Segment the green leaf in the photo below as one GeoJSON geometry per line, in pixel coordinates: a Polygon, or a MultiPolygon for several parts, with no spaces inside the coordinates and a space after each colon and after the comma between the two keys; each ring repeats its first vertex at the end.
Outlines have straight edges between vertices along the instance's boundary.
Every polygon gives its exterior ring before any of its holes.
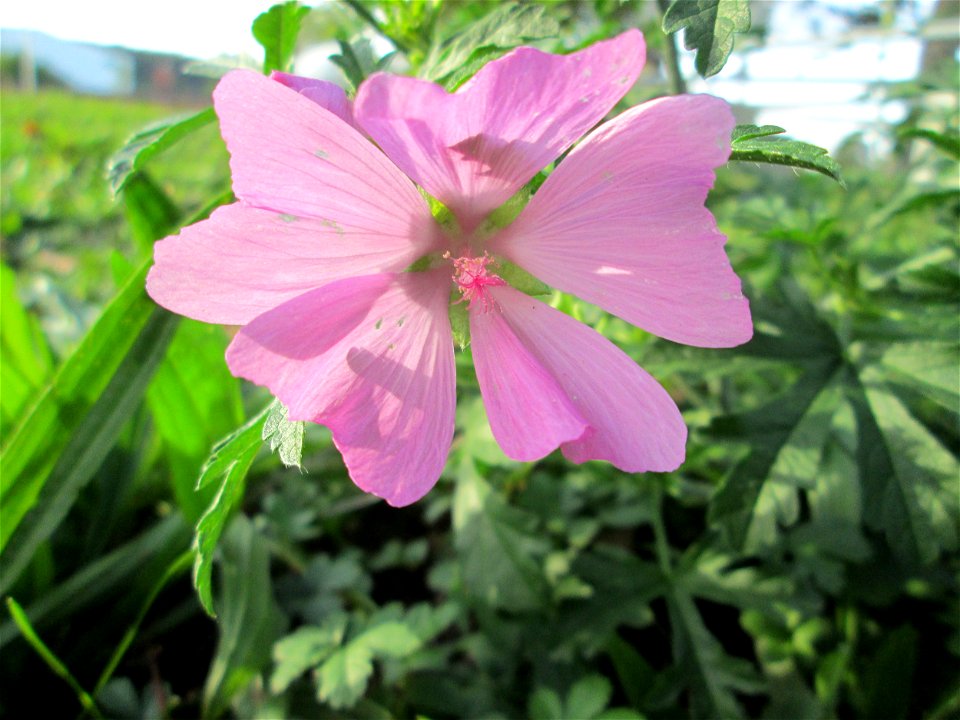
{"type": "Polygon", "coordinates": [[[128,177],[123,192],[125,213],[132,237],[145,255],[152,254],[153,242],[173,232],[177,227],[180,216],[177,208],[163,190],[144,172],[135,172],[128,177]]]}
{"type": "Polygon", "coordinates": [[[868,434],[861,440],[861,451],[866,455],[861,462],[864,487],[865,519],[874,529],[882,531],[896,554],[905,561],[918,560],[923,563],[932,563],[944,552],[957,548],[960,518],[960,499],[956,493],[960,467],[957,458],[915,418],[898,398],[882,385],[880,372],[871,367],[861,374],[868,408],[879,437],[868,434]]]}
{"type": "Polygon", "coordinates": [[[27,616],[17,602],[11,597],[6,597],[7,607],[14,622],[27,642],[37,653],[54,673],[66,681],[74,691],[81,705],[85,711],[97,718],[104,718],[91,696],[87,693],[60,659],[50,650],[33,629],[27,616]]]}
{"type": "Polygon", "coordinates": [[[728,655],[714,635],[707,629],[692,598],[679,587],[668,594],[667,606],[671,624],[674,661],[683,668],[691,690],[691,716],[696,719],[703,718],[718,718],[733,719],[745,716],[734,692],[758,692],[763,688],[752,666],[745,660],[728,655]]]}
{"type": "MultiPolygon", "coordinates": [[[[176,327],[179,318],[155,306],[145,294],[144,283],[149,263],[145,263],[102,313],[11,438],[0,457],[0,549],[5,552],[0,588],[10,587],[29,562],[37,546],[53,533],[76,499],[79,492],[109,452],[126,422],[140,401],[176,327]]],[[[141,238],[155,240],[173,229],[177,213],[166,196],[140,172],[123,194],[128,215],[138,222],[141,238]]]]}
{"type": "Polygon", "coordinates": [[[16,274],[6,264],[0,264],[0,361],[0,386],[4,390],[0,394],[0,417],[7,431],[15,426],[27,404],[48,381],[54,369],[53,357],[37,319],[26,310],[18,298],[16,274]]]}
{"type": "Polygon", "coordinates": [[[361,645],[351,644],[339,649],[328,658],[319,669],[317,674],[318,692],[318,699],[329,704],[333,709],[351,708],[363,695],[373,670],[373,655],[369,650],[361,645]]]}
{"type": "Polygon", "coordinates": [[[393,52],[378,59],[374,55],[372,46],[369,40],[362,37],[352,41],[338,39],[340,53],[331,55],[329,59],[341,69],[354,92],[367,77],[375,72],[385,69],[392,59],[393,52]]]}
{"type": "Polygon", "coordinates": [[[270,681],[271,693],[279,694],[285,691],[291,683],[305,672],[317,666],[329,657],[343,642],[348,620],[346,615],[338,614],[324,623],[323,627],[309,626],[300,628],[294,633],[283,638],[274,645],[273,654],[275,665],[270,681]]]}
{"type": "Polygon", "coordinates": [[[265,52],[263,67],[264,74],[276,69],[285,72],[290,70],[297,40],[304,17],[310,12],[310,8],[292,0],[291,1],[274,5],[256,18],[252,26],[252,33],[265,52]]]}
{"type": "Polygon", "coordinates": [[[527,707],[527,713],[531,720],[561,720],[565,717],[561,699],[555,691],[549,688],[543,687],[538,687],[531,695],[528,700],[527,707]]]}
{"type": "Polygon", "coordinates": [[[602,712],[610,701],[612,693],[612,686],[608,679],[601,675],[589,675],[577,681],[569,691],[565,704],[565,717],[589,720],[602,712]]]}
{"type": "Polygon", "coordinates": [[[262,437],[264,441],[269,440],[271,451],[278,451],[279,458],[285,467],[294,467],[301,468],[302,447],[305,422],[301,421],[287,421],[288,410],[278,399],[272,406],[263,426],[262,437]]]}
{"type": "Polygon", "coordinates": [[[948,342],[921,341],[894,344],[882,354],[880,362],[889,374],[886,382],[898,382],[910,386],[954,413],[960,414],[960,385],[957,378],[957,368],[960,363],[960,350],[955,343],[948,342]]]}
{"type": "MultiPolygon", "coordinates": [[[[152,374],[162,359],[179,318],[159,308],[155,308],[97,400],[86,410],[74,411],[69,436],[63,426],[63,417],[54,415],[62,405],[51,397],[49,404],[39,405],[4,454],[4,461],[12,457],[12,464],[4,464],[5,477],[3,531],[5,542],[3,572],[0,588],[8,589],[28,564],[38,546],[52,534],[66,516],[82,488],[99,467],[142,398],[152,374]],[[17,442],[23,433],[31,433],[22,444],[17,442]],[[36,456],[41,448],[52,454],[36,456]],[[20,453],[29,457],[25,460],[20,460],[20,453]],[[44,424],[38,429],[31,423],[44,424]]],[[[57,393],[56,380],[49,394],[57,393]]]]}
{"type": "Polygon", "coordinates": [[[469,25],[467,29],[442,43],[433,47],[420,72],[420,76],[443,85],[449,90],[454,89],[474,74],[483,65],[519,45],[558,36],[560,28],[552,9],[538,4],[505,3],[497,6],[487,15],[469,25]]]}
{"type": "Polygon", "coordinates": [[[282,630],[284,617],[276,606],[272,597],[268,543],[245,516],[239,514],[231,524],[223,545],[223,559],[221,565],[221,616],[219,621],[220,637],[203,692],[204,718],[215,719],[225,711],[232,699],[245,689],[270,664],[270,649],[282,630]]]}
{"type": "Polygon", "coordinates": [[[147,402],[155,428],[162,441],[163,456],[178,505],[189,521],[195,524],[212,500],[213,490],[202,492],[196,490],[197,470],[209,456],[211,445],[245,421],[239,381],[230,374],[223,358],[229,336],[219,327],[183,318],[147,393],[147,402]]]}
{"type": "Polygon", "coordinates": [[[109,182],[114,193],[122,191],[133,173],[144,168],[149,161],[188,135],[214,121],[216,116],[212,107],[198,112],[179,115],[150,125],[137,132],[110,159],[107,170],[109,182]]]}
{"type": "Polygon", "coordinates": [[[351,707],[362,697],[373,671],[372,663],[375,657],[386,657],[399,658],[407,656],[417,650],[421,644],[420,638],[403,623],[387,621],[374,625],[350,641],[330,656],[319,669],[317,674],[318,688],[318,699],[336,709],[351,707]]]}
{"type": "Polygon", "coordinates": [[[735,547],[751,551],[774,544],[779,536],[779,525],[795,522],[799,511],[798,487],[809,487],[813,485],[830,429],[830,421],[840,402],[841,394],[835,367],[832,362],[811,369],[784,394],[759,409],[740,415],[717,418],[709,428],[716,437],[751,444],[750,454],[732,470],[712,500],[708,515],[710,522],[721,527],[735,547]]]}
{"type": "Polygon", "coordinates": [[[221,482],[211,504],[199,521],[194,542],[196,554],[193,576],[194,585],[201,603],[208,614],[216,616],[213,605],[211,579],[214,556],[218,541],[234,509],[243,497],[246,476],[262,444],[261,434],[263,424],[270,409],[269,405],[250,421],[213,447],[210,457],[202,469],[197,485],[198,489],[219,478],[221,482]]]}
{"type": "Polygon", "coordinates": [[[898,133],[899,138],[921,138],[927,140],[954,159],[960,159],[960,135],[956,131],[943,133],[927,128],[907,128],[898,133]]]}
{"type": "Polygon", "coordinates": [[[734,47],[734,34],[749,31],[751,24],[751,14],[748,0],[673,0],[663,17],[662,26],[664,33],[671,34],[684,28],[684,45],[687,50],[696,50],[695,66],[701,77],[706,78],[715,75],[724,67],[734,47]]]}
{"type": "Polygon", "coordinates": [[[536,608],[542,603],[546,588],[546,582],[541,568],[535,559],[544,555],[547,549],[546,541],[533,534],[531,526],[534,518],[522,510],[509,506],[480,475],[472,459],[460,462],[453,504],[455,542],[462,568],[462,581],[467,594],[494,607],[518,611],[536,608]]]}
{"type": "Polygon", "coordinates": [[[732,135],[730,160],[756,162],[781,165],[812,170],[832,178],[845,187],[840,171],[840,166],[828,153],[825,149],[807,143],[786,138],[770,138],[785,132],[782,128],[770,125],[762,126],[746,125],[736,127],[732,135]]]}
{"type": "MultiPolygon", "coordinates": [[[[174,513],[162,519],[143,533],[107,554],[77,570],[30,604],[26,612],[36,628],[68,623],[70,616],[92,606],[120,589],[127,591],[137,576],[146,575],[155,568],[159,571],[190,545],[190,529],[179,514],[174,513]]],[[[0,626],[0,649],[16,636],[16,629],[10,622],[0,626]]]]}

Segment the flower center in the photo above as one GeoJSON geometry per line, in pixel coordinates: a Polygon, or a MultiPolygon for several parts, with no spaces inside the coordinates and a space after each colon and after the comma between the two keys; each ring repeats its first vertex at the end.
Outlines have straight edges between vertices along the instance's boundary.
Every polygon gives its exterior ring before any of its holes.
{"type": "MultiPolygon", "coordinates": [[[[462,296],[459,302],[468,301],[471,311],[478,302],[482,311],[486,312],[493,308],[495,303],[485,290],[489,287],[503,286],[507,284],[501,277],[489,271],[486,267],[495,260],[485,253],[482,257],[464,256],[452,260],[454,268],[453,280],[462,296]]],[[[443,257],[450,258],[449,252],[443,257]]]]}

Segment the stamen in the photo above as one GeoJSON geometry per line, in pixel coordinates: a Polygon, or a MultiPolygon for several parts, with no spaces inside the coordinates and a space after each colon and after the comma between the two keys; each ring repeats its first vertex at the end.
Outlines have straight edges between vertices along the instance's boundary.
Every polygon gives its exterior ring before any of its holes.
{"type": "MultiPolygon", "coordinates": [[[[479,303],[481,311],[486,312],[494,308],[496,304],[486,291],[487,287],[502,286],[507,284],[502,278],[488,270],[487,266],[495,260],[485,253],[482,257],[464,256],[452,260],[455,270],[453,277],[462,296],[460,302],[467,301],[471,310],[479,303]]],[[[450,254],[446,253],[444,257],[450,259],[450,254]]]]}

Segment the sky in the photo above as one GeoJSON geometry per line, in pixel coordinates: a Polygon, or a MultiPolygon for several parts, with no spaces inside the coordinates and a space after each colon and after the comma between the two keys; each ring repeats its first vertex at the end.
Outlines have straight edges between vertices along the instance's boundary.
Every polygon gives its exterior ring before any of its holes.
{"type": "Polygon", "coordinates": [[[246,54],[259,57],[262,52],[250,32],[251,20],[274,4],[275,0],[167,0],[146,2],[142,0],[45,0],[39,3],[11,0],[0,9],[0,23],[4,28],[35,30],[63,39],[107,45],[118,45],[134,49],[179,54],[200,59],[208,59],[225,54],[246,54]]]}
{"type": "MultiPolygon", "coordinates": [[[[876,121],[892,122],[898,120],[904,109],[895,103],[860,102],[868,82],[902,80],[915,76],[920,58],[920,43],[910,38],[862,40],[843,48],[817,39],[817,34],[828,36],[843,29],[843,21],[814,4],[797,0],[780,0],[772,5],[768,46],[749,53],[735,54],[722,73],[706,82],[695,78],[690,85],[691,91],[713,93],[733,102],[765,107],[756,121],[784,126],[797,137],[834,149],[847,134],[870,127],[876,121]]],[[[262,52],[250,33],[251,20],[277,0],[165,0],[161,3],[139,0],[47,0],[42,3],[10,1],[0,10],[0,24],[3,28],[36,30],[61,39],[171,53],[204,59],[225,55],[246,55],[260,59],[262,52]]],[[[912,14],[922,17],[928,15],[935,0],[919,0],[912,14]]],[[[681,52],[687,76],[694,78],[693,53],[681,52]]],[[[855,0],[833,0],[834,4],[865,5],[855,0]]]]}

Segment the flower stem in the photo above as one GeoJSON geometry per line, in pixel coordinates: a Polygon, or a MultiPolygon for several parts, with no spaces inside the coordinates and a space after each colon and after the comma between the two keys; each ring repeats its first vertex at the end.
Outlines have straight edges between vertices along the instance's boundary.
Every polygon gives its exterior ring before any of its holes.
{"type": "MultiPolygon", "coordinates": [[[[676,95],[686,93],[686,84],[680,69],[679,62],[679,56],[676,41],[676,33],[665,34],[664,55],[664,66],[666,71],[670,93],[676,95]]],[[[670,0],[658,0],[658,5],[662,14],[665,14],[670,4],[670,0]]]]}

